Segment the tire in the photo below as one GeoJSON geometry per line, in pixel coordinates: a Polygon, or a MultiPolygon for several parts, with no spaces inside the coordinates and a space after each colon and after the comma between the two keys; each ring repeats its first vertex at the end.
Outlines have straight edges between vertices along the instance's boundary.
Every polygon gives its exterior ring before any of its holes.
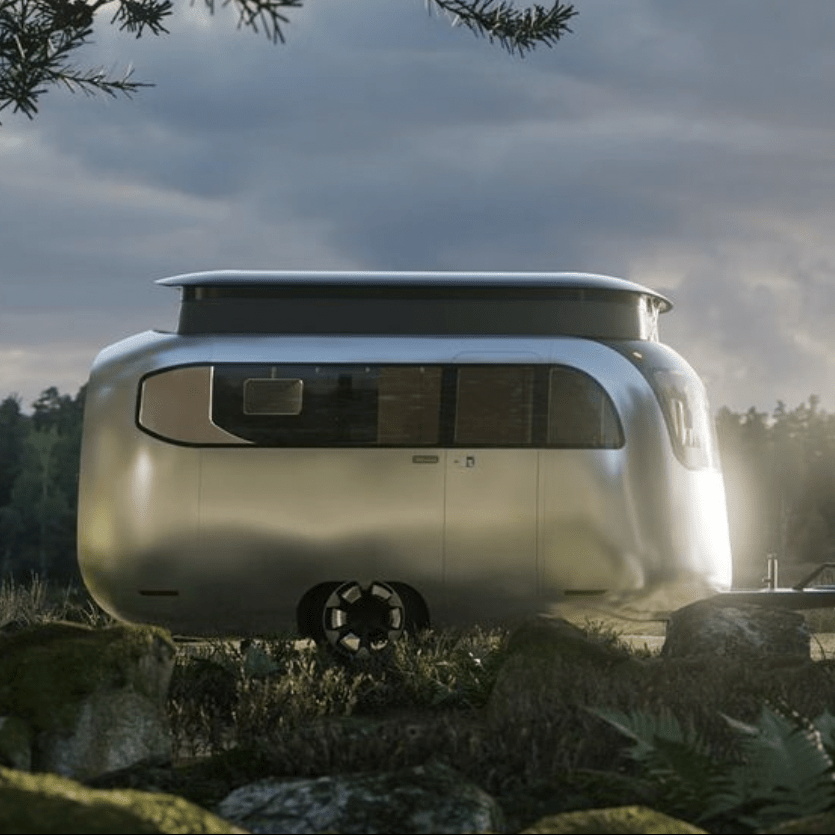
{"type": "Polygon", "coordinates": [[[356,581],[349,581],[333,590],[325,602],[322,612],[322,626],[326,640],[334,649],[350,657],[365,658],[378,654],[386,649],[403,634],[406,624],[406,611],[400,596],[391,585],[376,580],[364,585],[356,581]]]}

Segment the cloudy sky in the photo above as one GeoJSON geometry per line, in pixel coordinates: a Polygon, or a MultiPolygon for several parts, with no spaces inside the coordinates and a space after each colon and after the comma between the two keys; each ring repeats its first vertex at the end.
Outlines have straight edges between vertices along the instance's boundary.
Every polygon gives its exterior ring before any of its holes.
{"type": "Polygon", "coordinates": [[[835,407],[835,2],[820,0],[791,4],[774,0],[703,0],[699,2],[579,0],[570,35],[521,59],[429,13],[423,0],[310,0],[289,15],[284,45],[236,28],[235,14],[227,7],[211,18],[184,0],[177,0],[169,37],[136,39],[104,28],[83,62],[117,69],[133,63],[137,80],[156,83],[132,99],[93,98],[56,89],[43,97],[37,119],[0,112],[0,252],[0,397],[17,392],[26,406],[48,385],[75,395],[100,347],[139,331],[175,324],[177,291],[153,285],[162,276],[211,268],[586,271],[622,276],[668,294],[676,306],[661,319],[661,338],[685,356],[705,379],[713,407],[772,411],[780,399],[793,408],[815,393],[828,411],[835,407]]]}

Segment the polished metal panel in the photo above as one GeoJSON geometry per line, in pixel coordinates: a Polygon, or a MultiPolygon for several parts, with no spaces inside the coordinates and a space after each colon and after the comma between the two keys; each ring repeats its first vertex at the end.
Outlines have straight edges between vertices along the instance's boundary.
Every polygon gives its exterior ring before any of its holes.
{"type": "Polygon", "coordinates": [[[465,448],[447,450],[444,539],[444,588],[443,609],[439,613],[446,621],[461,622],[519,616],[537,599],[537,490],[539,449],[465,448]]]}
{"type": "Polygon", "coordinates": [[[292,612],[302,593],[322,580],[344,581],[399,580],[437,594],[442,584],[443,464],[415,464],[412,449],[204,449],[200,485],[200,545],[204,563],[210,572],[227,575],[223,588],[217,591],[230,598],[224,605],[239,605],[240,595],[245,594],[247,616],[261,623],[273,621],[277,612],[292,612]]]}
{"type": "MultiPolygon", "coordinates": [[[[262,634],[293,626],[300,597],[318,583],[406,583],[424,597],[434,623],[486,621],[546,610],[571,593],[598,593],[617,604],[670,588],[692,598],[729,587],[731,561],[721,471],[707,467],[687,468],[677,457],[661,406],[642,369],[624,355],[628,348],[575,337],[180,335],[148,331],[103,350],[92,367],[87,393],[79,493],[79,564],[90,591],[106,610],[125,620],[160,623],[178,632],[194,634],[262,634]],[[610,396],[622,428],[624,444],[606,449],[513,448],[506,445],[525,440],[527,414],[517,415],[520,424],[493,427],[501,443],[491,448],[461,437],[460,445],[377,448],[265,448],[240,440],[212,424],[210,406],[213,366],[226,363],[482,366],[566,365],[594,378],[610,396]]],[[[678,355],[659,351],[655,360],[699,380],[678,355]]],[[[525,375],[504,374],[498,394],[524,382],[525,375]]],[[[476,421],[465,430],[477,441],[481,430],[476,421]]]]}
{"type": "Polygon", "coordinates": [[[176,362],[181,353],[179,342],[166,335],[147,333],[105,350],[93,365],[86,398],[79,489],[78,526],[78,558],[84,581],[97,601],[110,613],[124,619],[166,622],[166,612],[178,612],[181,603],[172,592],[178,591],[181,574],[193,574],[195,566],[184,564],[179,557],[178,544],[193,541],[197,533],[198,486],[200,450],[175,446],[155,439],[135,427],[140,375],[169,358],[176,362]]]}

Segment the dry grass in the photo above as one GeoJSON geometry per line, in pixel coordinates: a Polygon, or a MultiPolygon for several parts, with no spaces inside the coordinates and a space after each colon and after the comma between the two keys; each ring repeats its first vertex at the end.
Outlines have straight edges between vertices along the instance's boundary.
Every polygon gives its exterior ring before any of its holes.
{"type": "Polygon", "coordinates": [[[84,589],[74,586],[56,587],[34,575],[27,583],[16,582],[12,579],[6,578],[0,581],[0,631],[9,631],[40,623],[62,620],[98,626],[113,622],[92,600],[84,589]]]}

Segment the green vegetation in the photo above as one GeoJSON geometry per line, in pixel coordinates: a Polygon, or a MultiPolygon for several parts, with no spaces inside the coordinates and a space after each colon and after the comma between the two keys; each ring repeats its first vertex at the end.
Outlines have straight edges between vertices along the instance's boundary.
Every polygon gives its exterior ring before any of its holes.
{"type": "Polygon", "coordinates": [[[50,387],[33,403],[31,414],[23,413],[19,397],[9,395],[0,404],[0,582],[12,578],[21,583],[33,574],[59,585],[80,584],[75,552],[78,472],[85,389],[81,389],[75,397],[60,394],[56,388],[50,387]]]}
{"type": "MultiPolygon", "coordinates": [[[[506,633],[473,631],[428,633],[401,641],[388,654],[363,663],[345,663],[329,651],[280,638],[239,645],[219,643],[193,647],[178,657],[171,689],[171,720],[180,762],[181,792],[194,802],[211,806],[229,787],[270,775],[296,777],[369,770],[392,770],[440,759],[498,798],[509,820],[520,826],[542,815],[590,807],[643,804],[716,832],[752,833],[784,820],[835,808],[833,720],[828,711],[835,691],[835,667],[830,660],[782,666],[720,658],[668,660],[644,651],[634,654],[635,663],[612,667],[554,659],[537,686],[502,681],[503,699],[494,699],[503,666],[512,669],[506,633]]],[[[616,636],[591,622],[584,629],[592,640],[610,647],[616,636]]]]}
{"type": "MultiPolygon", "coordinates": [[[[504,633],[475,630],[467,633],[427,633],[395,643],[387,653],[364,660],[348,662],[327,649],[299,643],[290,637],[239,643],[217,641],[185,648],[178,658],[171,686],[171,718],[177,746],[184,757],[221,752],[233,744],[247,746],[295,733],[305,723],[310,723],[319,734],[351,729],[355,717],[391,717],[398,722],[420,715],[458,714],[483,708],[488,698],[502,654],[504,633]]],[[[287,768],[307,761],[312,772],[318,768],[307,753],[301,760],[289,758],[287,768]]],[[[371,750],[364,755],[372,762],[371,750]]]]}
{"type": "MultiPolygon", "coordinates": [[[[716,658],[664,659],[648,650],[632,651],[620,632],[592,620],[581,629],[610,659],[629,652],[629,662],[608,665],[561,657],[535,663],[537,676],[518,678],[520,653],[506,630],[429,631],[401,640],[376,657],[350,661],[332,651],[280,635],[255,641],[180,642],[167,701],[176,759],[170,768],[153,770],[152,785],[209,809],[235,786],[265,777],[308,777],[347,772],[393,770],[441,760],[499,799],[513,832],[544,815],[586,808],[642,804],[717,832],[747,833],[798,815],[835,808],[835,721],[831,715],[835,681],[835,660],[789,664],[716,658]]],[[[29,585],[6,582],[0,590],[0,629],[14,635],[20,626],[36,623],[59,625],[64,621],[109,625],[82,592],[55,590],[36,579],[29,585]]]]}
{"type": "Polygon", "coordinates": [[[592,711],[618,729],[634,743],[629,755],[641,766],[641,774],[634,780],[647,784],[636,791],[653,791],[663,797],[664,812],[709,828],[721,827],[723,831],[739,831],[735,827],[744,826],[747,831],[760,831],[785,821],[822,813],[835,808],[835,718],[827,710],[813,721],[765,704],[756,723],[745,723],[723,716],[740,737],[737,755],[720,761],[715,758],[710,746],[692,726],[684,726],[667,710],[654,715],[639,711],[628,715],[599,708],[592,711]]]}

